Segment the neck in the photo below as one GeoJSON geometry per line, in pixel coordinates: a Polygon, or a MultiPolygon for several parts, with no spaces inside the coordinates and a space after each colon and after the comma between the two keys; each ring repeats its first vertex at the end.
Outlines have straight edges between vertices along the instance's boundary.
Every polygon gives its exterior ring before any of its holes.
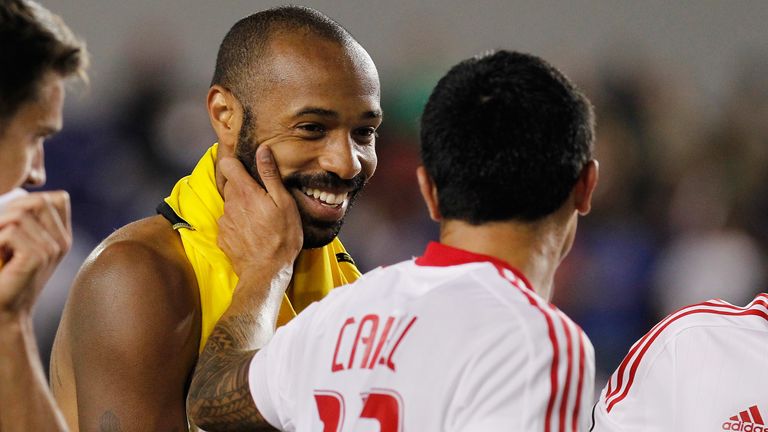
{"type": "MultiPolygon", "coordinates": [[[[440,241],[444,244],[476,253],[496,257],[522,272],[531,284],[534,291],[547,301],[551,298],[554,275],[557,268],[570,246],[571,239],[569,226],[571,222],[565,224],[556,222],[554,217],[550,216],[534,223],[525,223],[506,221],[494,222],[477,225],[472,225],[463,221],[455,220],[444,221],[441,225],[440,241]]],[[[573,224],[577,219],[573,217],[573,224]]]]}

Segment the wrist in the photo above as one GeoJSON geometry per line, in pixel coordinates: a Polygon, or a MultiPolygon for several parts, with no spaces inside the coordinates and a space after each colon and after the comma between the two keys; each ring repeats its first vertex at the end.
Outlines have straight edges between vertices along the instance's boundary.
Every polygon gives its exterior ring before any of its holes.
{"type": "Polygon", "coordinates": [[[277,314],[285,292],[291,281],[293,274],[293,265],[287,265],[281,266],[273,265],[269,267],[251,267],[240,275],[238,283],[234,291],[230,309],[237,313],[258,311],[260,315],[265,311],[273,311],[277,314]]]}
{"type": "Polygon", "coordinates": [[[25,340],[30,337],[34,338],[32,319],[29,314],[25,314],[0,312],[0,344],[3,348],[16,346],[11,342],[19,340],[25,340]]]}
{"type": "Polygon", "coordinates": [[[264,287],[268,287],[270,291],[279,290],[284,291],[288,287],[293,275],[293,264],[281,264],[273,262],[263,265],[252,265],[247,267],[239,276],[240,284],[244,286],[251,286],[260,287],[261,291],[264,287]]]}
{"type": "Polygon", "coordinates": [[[8,310],[0,310],[0,327],[4,329],[9,328],[18,328],[22,329],[27,328],[31,328],[32,318],[30,311],[8,310]]]}

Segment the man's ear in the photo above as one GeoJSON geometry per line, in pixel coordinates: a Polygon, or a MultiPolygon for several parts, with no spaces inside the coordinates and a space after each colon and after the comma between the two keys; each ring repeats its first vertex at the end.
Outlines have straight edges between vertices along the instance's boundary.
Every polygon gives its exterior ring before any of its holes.
{"type": "Polygon", "coordinates": [[[417,169],[416,173],[420,191],[425,202],[431,219],[437,222],[441,222],[442,216],[439,210],[438,192],[433,180],[426,171],[423,165],[420,165],[417,169]]]}
{"type": "Polygon", "coordinates": [[[591,209],[592,196],[598,182],[599,172],[599,164],[597,160],[592,159],[585,165],[580,174],[576,184],[573,188],[575,209],[579,212],[580,215],[585,215],[589,213],[591,209]]]}
{"type": "Polygon", "coordinates": [[[242,106],[232,92],[219,85],[214,85],[208,90],[207,101],[207,110],[211,124],[217,136],[220,148],[227,154],[231,155],[234,154],[234,148],[237,143],[240,130],[242,123],[242,106]]]}

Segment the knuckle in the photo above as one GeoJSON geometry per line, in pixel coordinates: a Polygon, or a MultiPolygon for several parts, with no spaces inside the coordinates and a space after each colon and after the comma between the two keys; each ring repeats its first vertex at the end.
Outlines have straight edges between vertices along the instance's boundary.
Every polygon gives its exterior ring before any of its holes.
{"type": "Polygon", "coordinates": [[[272,166],[268,167],[263,167],[261,170],[262,177],[267,177],[271,178],[276,177],[278,176],[278,172],[276,168],[272,166]]]}

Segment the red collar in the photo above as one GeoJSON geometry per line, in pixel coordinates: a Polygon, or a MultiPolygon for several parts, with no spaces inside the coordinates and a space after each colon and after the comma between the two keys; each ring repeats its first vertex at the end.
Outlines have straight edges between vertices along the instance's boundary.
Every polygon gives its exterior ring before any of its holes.
{"type": "Polygon", "coordinates": [[[513,273],[524,282],[526,286],[530,289],[531,285],[525,276],[518,270],[514,268],[507,263],[495,257],[475,253],[461,249],[456,248],[437,242],[429,242],[424,253],[421,257],[416,258],[415,263],[420,266],[428,266],[443,267],[478,262],[488,262],[499,268],[507,269],[513,273]]]}

